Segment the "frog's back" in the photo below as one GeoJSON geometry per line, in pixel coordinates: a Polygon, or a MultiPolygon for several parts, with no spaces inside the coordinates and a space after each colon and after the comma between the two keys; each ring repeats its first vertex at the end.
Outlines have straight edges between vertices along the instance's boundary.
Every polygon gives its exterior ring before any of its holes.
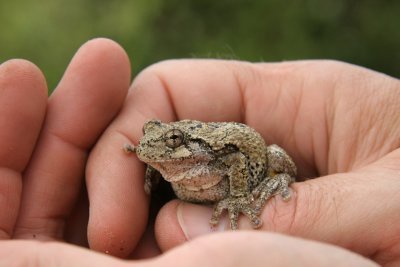
{"type": "Polygon", "coordinates": [[[258,165],[266,162],[266,145],[264,140],[259,133],[247,125],[235,122],[203,122],[192,120],[183,120],[179,122],[179,127],[184,128],[186,133],[188,133],[189,137],[193,139],[202,140],[211,146],[213,150],[217,151],[225,148],[228,146],[234,146],[248,158],[250,162],[258,163],[258,165]]]}

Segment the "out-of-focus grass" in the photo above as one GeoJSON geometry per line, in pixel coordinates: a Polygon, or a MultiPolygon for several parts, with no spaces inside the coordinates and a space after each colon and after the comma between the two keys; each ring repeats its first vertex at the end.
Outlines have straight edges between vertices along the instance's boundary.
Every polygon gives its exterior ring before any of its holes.
{"type": "Polygon", "coordinates": [[[217,57],[256,61],[276,61],[308,58],[332,58],[357,64],[383,72],[396,77],[400,77],[400,1],[389,0],[385,1],[325,0],[254,1],[236,0],[189,0],[185,1],[171,0],[112,0],[47,0],[29,1],[15,0],[0,2],[0,62],[13,58],[25,58],[31,60],[41,68],[47,77],[50,90],[55,87],[70,59],[81,44],[94,37],[108,37],[120,43],[127,51],[132,61],[134,75],[146,66],[163,59],[189,57],[217,57]]]}

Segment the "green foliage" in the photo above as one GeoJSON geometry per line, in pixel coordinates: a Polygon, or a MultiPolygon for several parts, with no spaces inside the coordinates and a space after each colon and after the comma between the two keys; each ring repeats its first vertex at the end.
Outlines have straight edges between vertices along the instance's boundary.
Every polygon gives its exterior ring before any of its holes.
{"type": "Polygon", "coordinates": [[[190,57],[230,58],[253,61],[276,61],[298,59],[327,58],[342,60],[377,70],[399,78],[400,66],[400,1],[390,0],[383,1],[373,0],[358,1],[354,0],[291,0],[287,1],[275,0],[261,1],[229,0],[189,0],[185,1],[171,0],[108,0],[46,0],[30,1],[15,0],[0,2],[0,62],[16,57],[29,59],[38,65],[44,72],[48,80],[50,89],[54,88],[76,49],[83,43],[89,39],[100,36],[114,39],[126,49],[133,63],[134,75],[148,65],[164,59],[190,57]]]}

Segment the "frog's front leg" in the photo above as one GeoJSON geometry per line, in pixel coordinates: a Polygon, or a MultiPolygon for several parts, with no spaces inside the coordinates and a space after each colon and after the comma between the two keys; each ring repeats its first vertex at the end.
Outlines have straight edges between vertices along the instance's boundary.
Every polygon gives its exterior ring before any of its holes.
{"type": "Polygon", "coordinates": [[[161,174],[154,168],[149,165],[148,164],[146,170],[145,174],[144,189],[149,196],[154,189],[159,183],[161,178],[162,178],[161,174]]]}
{"type": "MultiPolygon", "coordinates": [[[[160,173],[154,168],[149,165],[146,165],[145,179],[144,182],[144,190],[149,196],[151,193],[153,189],[158,185],[161,178],[162,177],[160,173]]],[[[136,146],[135,146],[131,144],[125,144],[123,147],[124,152],[128,154],[132,153],[136,153],[136,146]]]]}
{"type": "Polygon", "coordinates": [[[249,177],[247,166],[247,159],[242,153],[238,152],[227,155],[224,159],[224,164],[230,166],[227,174],[230,182],[230,195],[226,198],[220,201],[215,204],[210,224],[214,225],[218,224],[221,215],[224,210],[228,211],[231,229],[234,230],[238,228],[238,218],[241,212],[248,217],[252,223],[253,227],[256,228],[260,227],[262,223],[252,206],[254,199],[252,195],[249,191],[248,183],[249,177]]]}
{"type": "Polygon", "coordinates": [[[259,215],[267,200],[273,196],[279,194],[281,195],[284,201],[289,201],[291,197],[291,194],[289,190],[289,185],[294,181],[294,177],[296,174],[296,167],[293,161],[287,153],[283,149],[276,145],[272,145],[267,147],[267,153],[268,165],[267,174],[264,180],[252,191],[253,195],[258,198],[255,202],[255,210],[259,215]]]}

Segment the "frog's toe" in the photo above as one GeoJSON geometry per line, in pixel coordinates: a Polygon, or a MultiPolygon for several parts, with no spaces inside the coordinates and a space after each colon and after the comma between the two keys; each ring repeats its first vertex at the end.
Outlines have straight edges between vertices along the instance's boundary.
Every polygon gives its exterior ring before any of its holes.
{"type": "Polygon", "coordinates": [[[232,197],[219,201],[214,207],[213,213],[209,223],[212,225],[217,225],[222,214],[224,210],[227,210],[228,212],[230,224],[230,229],[234,230],[238,229],[238,221],[240,213],[242,213],[251,221],[253,228],[258,228],[263,224],[257,213],[252,206],[254,199],[252,196],[247,196],[245,197],[237,197],[239,198],[232,197]]]}
{"type": "Polygon", "coordinates": [[[291,193],[289,189],[289,185],[293,179],[287,174],[278,174],[271,178],[267,178],[259,184],[253,192],[259,194],[255,202],[254,209],[259,216],[263,208],[268,200],[275,195],[279,194],[285,202],[291,200],[291,193]]]}
{"type": "Polygon", "coordinates": [[[134,145],[130,144],[123,144],[125,145],[121,148],[123,149],[125,153],[129,154],[131,153],[135,153],[136,151],[136,147],[134,145]]]}
{"type": "Polygon", "coordinates": [[[209,222],[210,224],[215,226],[216,225],[218,224],[223,211],[228,208],[228,202],[226,199],[220,201],[214,205],[212,216],[209,222]]]}
{"type": "Polygon", "coordinates": [[[230,226],[232,230],[237,230],[238,228],[238,223],[239,211],[237,209],[233,208],[228,208],[228,212],[230,221],[230,226]]]}
{"type": "Polygon", "coordinates": [[[211,226],[215,226],[218,225],[219,221],[219,218],[214,218],[212,217],[209,221],[209,224],[210,222],[211,226]]]}
{"type": "Polygon", "coordinates": [[[284,188],[283,188],[281,193],[280,194],[282,198],[285,202],[289,201],[292,197],[292,195],[288,187],[284,188]]]}
{"type": "Polygon", "coordinates": [[[245,215],[250,221],[254,229],[260,228],[262,224],[262,220],[258,217],[258,215],[254,209],[251,205],[251,202],[244,203],[243,201],[238,201],[238,203],[231,204],[231,205],[228,209],[229,216],[231,228],[232,230],[236,230],[238,228],[238,224],[239,214],[241,213],[245,215]]]}
{"type": "Polygon", "coordinates": [[[263,203],[259,203],[261,202],[257,200],[255,203],[254,211],[256,215],[260,215],[263,207],[264,205],[263,203]]]}
{"type": "Polygon", "coordinates": [[[242,210],[243,214],[251,221],[252,225],[253,228],[256,229],[261,227],[263,222],[262,221],[258,216],[259,215],[256,211],[255,209],[251,209],[249,206],[249,208],[242,210]]]}

